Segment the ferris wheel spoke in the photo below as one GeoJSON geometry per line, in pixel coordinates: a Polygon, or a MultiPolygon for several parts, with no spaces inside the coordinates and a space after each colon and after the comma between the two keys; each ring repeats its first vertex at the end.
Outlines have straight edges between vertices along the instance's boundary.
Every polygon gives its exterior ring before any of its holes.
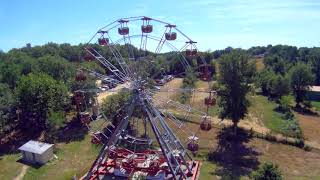
{"type": "MultiPolygon", "coordinates": [[[[173,132],[169,126],[168,126],[160,112],[149,102],[147,101],[145,104],[146,108],[145,108],[149,118],[153,131],[154,131],[161,148],[164,154],[169,161],[168,162],[169,168],[170,166],[171,171],[174,175],[175,176],[179,173],[181,173],[185,178],[185,174],[182,171],[181,166],[179,166],[179,160],[171,153],[176,153],[182,158],[180,159],[184,159],[185,155],[189,156],[186,150],[180,141],[173,132]]],[[[184,160],[183,164],[186,165],[188,171],[191,172],[190,168],[187,164],[185,160],[184,160]]]]}
{"type": "Polygon", "coordinates": [[[109,49],[115,58],[117,62],[120,66],[122,70],[126,73],[126,76],[131,77],[132,77],[131,74],[132,76],[132,71],[125,61],[117,47],[117,44],[113,43],[109,35],[108,36],[109,38],[111,43],[109,44],[108,45],[109,49]]]}
{"type": "Polygon", "coordinates": [[[127,78],[126,77],[125,73],[121,71],[116,67],[108,60],[102,56],[99,52],[92,48],[85,48],[86,51],[92,55],[90,56],[92,56],[103,65],[113,74],[117,77],[123,82],[125,82],[127,78]]]}
{"type": "Polygon", "coordinates": [[[137,97],[133,97],[131,101],[131,102],[130,106],[127,107],[127,111],[128,109],[126,116],[121,120],[119,124],[114,131],[114,132],[111,136],[108,141],[109,142],[105,144],[101,150],[98,156],[92,165],[88,173],[87,174],[85,179],[90,179],[90,178],[93,174],[93,173],[97,172],[103,163],[102,163],[109,155],[110,151],[114,148],[118,141],[120,137],[122,131],[128,126],[129,120],[132,115],[134,110],[134,106],[137,100],[137,97]]]}
{"type": "Polygon", "coordinates": [[[170,112],[166,109],[163,111],[161,111],[163,115],[165,115],[166,118],[170,120],[175,127],[176,133],[177,134],[181,131],[185,136],[186,137],[190,137],[188,136],[195,135],[189,132],[189,131],[187,132],[185,123],[180,120],[176,117],[170,112]]]}
{"type": "Polygon", "coordinates": [[[189,113],[194,112],[192,113],[197,113],[198,115],[205,116],[208,114],[204,112],[193,108],[189,105],[182,104],[176,101],[172,100],[169,98],[164,97],[158,98],[156,97],[154,92],[148,91],[149,97],[153,99],[154,104],[164,104],[175,107],[176,108],[185,112],[189,113]]]}
{"type": "Polygon", "coordinates": [[[154,52],[157,53],[159,53],[160,52],[162,48],[164,43],[165,43],[166,39],[165,40],[165,35],[168,29],[168,28],[167,26],[157,46],[154,52]]]}

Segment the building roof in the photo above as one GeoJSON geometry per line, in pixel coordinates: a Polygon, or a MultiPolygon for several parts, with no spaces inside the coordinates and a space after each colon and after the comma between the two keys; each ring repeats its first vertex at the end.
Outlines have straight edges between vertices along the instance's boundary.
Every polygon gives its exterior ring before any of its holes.
{"type": "Polygon", "coordinates": [[[53,144],[49,144],[37,141],[29,140],[31,141],[29,141],[20,147],[19,150],[24,151],[30,152],[32,153],[41,154],[53,146],[53,144]]]}
{"type": "Polygon", "coordinates": [[[316,92],[320,92],[320,86],[311,86],[310,91],[316,92]]]}

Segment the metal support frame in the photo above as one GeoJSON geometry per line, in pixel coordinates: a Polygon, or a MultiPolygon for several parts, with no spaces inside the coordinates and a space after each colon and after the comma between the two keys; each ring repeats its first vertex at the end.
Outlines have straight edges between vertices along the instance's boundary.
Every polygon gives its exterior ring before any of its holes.
{"type": "MultiPolygon", "coordinates": [[[[96,50],[88,46],[84,49],[89,53],[119,79],[118,83],[130,81],[131,85],[131,90],[133,90],[133,95],[129,102],[125,108],[125,115],[115,129],[112,134],[108,139],[108,142],[104,145],[89,171],[86,175],[85,179],[90,179],[93,177],[100,180],[99,168],[103,166],[105,162],[118,144],[121,136],[123,136],[124,132],[127,128],[129,122],[132,118],[136,106],[141,106],[143,111],[147,116],[143,118],[145,131],[146,134],[147,121],[149,122],[159,145],[169,167],[169,174],[171,174],[173,179],[185,179],[192,173],[192,169],[191,165],[193,161],[181,142],[169,126],[168,122],[171,121],[180,128],[184,125],[174,115],[169,112],[163,112],[156,107],[155,101],[160,101],[178,108],[188,113],[198,113],[202,115],[206,115],[203,112],[195,110],[188,106],[169,100],[155,99],[152,92],[143,86],[144,82],[141,77],[136,76],[133,67],[129,66],[120,52],[117,47],[119,40],[112,42],[108,32],[117,27],[128,27],[127,23],[134,21],[143,21],[143,25],[152,21],[164,24],[165,30],[161,38],[156,37],[143,32],[137,36],[141,38],[140,45],[140,50],[147,52],[147,41],[150,39],[158,41],[158,45],[155,50],[156,53],[160,53],[164,44],[173,49],[173,56],[178,55],[180,61],[185,69],[190,68],[188,61],[183,55],[183,50],[187,47],[188,43],[179,49],[166,40],[165,34],[173,29],[182,35],[188,42],[194,42],[192,40],[173,25],[162,21],[143,16],[124,18],[115,21],[100,29],[90,40],[87,45],[93,40],[98,33],[103,33],[108,36],[109,41],[106,45],[118,64],[117,66],[111,63],[111,59],[106,59],[96,50]]],[[[135,58],[134,52],[131,43],[131,37],[136,36],[122,33],[123,34],[121,39],[128,48],[128,59],[131,60],[135,58]]],[[[87,70],[99,78],[109,78],[108,76],[102,75],[93,71],[87,70]]],[[[111,82],[117,79],[110,78],[111,82]]],[[[193,43],[189,44],[193,47],[193,43]]]]}

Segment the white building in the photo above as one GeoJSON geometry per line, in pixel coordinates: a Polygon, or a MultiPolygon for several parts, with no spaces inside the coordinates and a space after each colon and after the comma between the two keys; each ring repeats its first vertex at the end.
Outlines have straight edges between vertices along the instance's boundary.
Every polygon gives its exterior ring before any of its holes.
{"type": "Polygon", "coordinates": [[[53,157],[53,144],[49,144],[41,142],[30,140],[19,148],[20,152],[21,151],[23,160],[34,164],[44,164],[48,161],[53,157]]]}

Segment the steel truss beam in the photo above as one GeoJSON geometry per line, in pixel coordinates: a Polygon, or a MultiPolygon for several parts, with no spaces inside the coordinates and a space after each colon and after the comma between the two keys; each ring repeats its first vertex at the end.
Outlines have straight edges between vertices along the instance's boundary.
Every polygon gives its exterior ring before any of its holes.
{"type": "MultiPolygon", "coordinates": [[[[103,161],[107,158],[109,154],[115,147],[120,137],[123,130],[125,130],[128,125],[130,119],[133,113],[134,108],[136,103],[137,103],[137,95],[133,95],[132,99],[131,99],[130,103],[127,107],[127,113],[126,115],[121,121],[114,131],[114,132],[109,139],[107,144],[104,145],[95,161],[94,162],[91,167],[85,178],[87,180],[89,180],[92,176],[95,173],[99,171],[99,169],[103,163],[103,161]]],[[[99,179],[99,175],[95,178],[99,179]]]]}
{"type": "Polygon", "coordinates": [[[159,144],[163,153],[167,160],[167,162],[174,179],[187,178],[181,166],[183,164],[186,168],[188,173],[192,172],[189,164],[186,162],[185,157],[186,155],[191,161],[192,159],[190,155],[189,155],[184,147],[180,141],[172,131],[170,127],[167,124],[160,112],[160,111],[155,108],[147,98],[144,106],[147,113],[149,117],[149,121],[159,144]]]}
{"type": "Polygon", "coordinates": [[[127,79],[127,77],[125,73],[121,71],[116,67],[108,60],[102,56],[99,52],[92,48],[85,48],[85,50],[89,53],[98,61],[103,65],[113,74],[117,77],[123,82],[125,82],[127,79]]]}

